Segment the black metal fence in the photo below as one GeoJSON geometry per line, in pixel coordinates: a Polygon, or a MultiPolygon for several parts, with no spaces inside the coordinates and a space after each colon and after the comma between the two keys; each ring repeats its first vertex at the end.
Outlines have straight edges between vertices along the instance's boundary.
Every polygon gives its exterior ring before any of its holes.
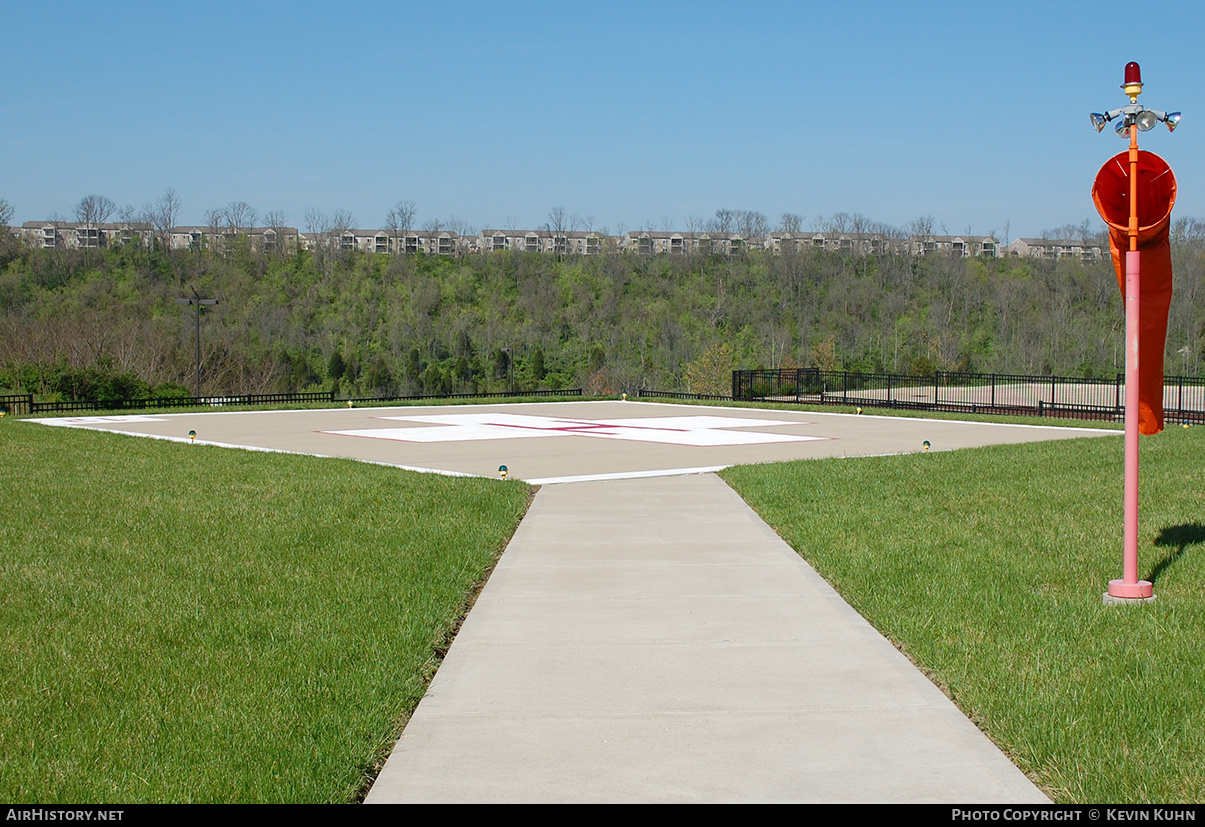
{"type": "Polygon", "coordinates": [[[7,414],[12,414],[17,415],[30,413],[34,403],[32,395],[26,394],[11,394],[7,395],[0,395],[0,410],[7,414]]]}
{"type": "Polygon", "coordinates": [[[389,396],[358,399],[355,401],[373,402],[396,401],[444,400],[453,399],[482,399],[497,398],[583,396],[583,391],[579,388],[574,389],[519,391],[510,391],[483,393],[469,393],[430,395],[389,396]]]}
{"type": "Polygon", "coordinates": [[[80,400],[45,402],[30,401],[28,413],[51,412],[55,413],[97,411],[150,410],[160,409],[205,406],[218,407],[228,405],[255,405],[289,403],[334,403],[338,401],[333,392],[245,394],[201,397],[173,397],[136,399],[80,400]]]}
{"type": "MultiPolygon", "coordinates": [[[[200,397],[183,397],[113,400],[84,400],[49,402],[34,401],[32,395],[14,395],[0,396],[0,408],[12,414],[30,414],[47,412],[60,413],[94,411],[152,410],[168,408],[199,407],[219,407],[231,405],[243,405],[247,406],[298,403],[322,403],[334,405],[346,404],[348,400],[337,396],[332,390],[328,392],[247,394],[200,397]]],[[[579,389],[456,394],[367,397],[354,398],[354,402],[375,404],[383,402],[491,398],[545,397],[552,396],[583,396],[583,391],[579,389]]]]}
{"type": "MultiPolygon", "coordinates": [[[[1116,421],[1124,420],[1125,386],[1123,373],[1111,379],[1089,379],[1068,377],[940,372],[927,376],[823,370],[815,368],[734,371],[732,377],[732,399],[742,401],[770,401],[919,410],[1039,416],[1116,421]]],[[[1205,423],[1205,377],[1166,376],[1164,387],[1165,420],[1171,423],[1205,423]]]]}
{"type": "Polygon", "coordinates": [[[672,391],[661,391],[641,388],[637,390],[636,395],[639,398],[656,398],[685,399],[705,401],[731,401],[732,397],[722,395],[700,394],[672,391]]]}

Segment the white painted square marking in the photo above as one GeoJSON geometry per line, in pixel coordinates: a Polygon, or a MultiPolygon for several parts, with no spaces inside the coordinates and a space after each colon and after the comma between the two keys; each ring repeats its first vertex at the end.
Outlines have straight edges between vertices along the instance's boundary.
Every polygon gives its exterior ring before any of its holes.
{"type": "Polygon", "coordinates": [[[714,416],[684,416],[591,420],[505,413],[468,413],[454,414],[380,417],[385,420],[413,423],[432,427],[386,428],[323,431],[329,434],[421,443],[453,442],[479,440],[578,436],[699,447],[713,447],[811,441],[825,439],[821,437],[730,430],[736,428],[796,426],[802,423],[790,421],[714,416]]]}

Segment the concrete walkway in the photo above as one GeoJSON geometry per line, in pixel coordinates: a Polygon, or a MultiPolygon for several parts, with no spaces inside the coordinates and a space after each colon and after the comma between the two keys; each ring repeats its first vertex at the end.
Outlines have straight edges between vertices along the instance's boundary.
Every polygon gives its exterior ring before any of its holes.
{"type": "Polygon", "coordinates": [[[698,475],[543,486],[369,795],[367,802],[1041,802],[1047,799],[917,669],[858,615],[715,475],[698,475]]]}

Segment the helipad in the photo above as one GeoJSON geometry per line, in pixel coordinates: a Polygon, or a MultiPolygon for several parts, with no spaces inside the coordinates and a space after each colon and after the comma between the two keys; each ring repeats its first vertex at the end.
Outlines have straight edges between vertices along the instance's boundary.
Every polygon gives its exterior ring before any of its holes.
{"type": "Polygon", "coordinates": [[[706,472],[737,464],[838,456],[857,456],[920,452],[928,441],[933,452],[980,445],[1117,434],[1106,430],[980,423],[813,412],[612,401],[243,412],[222,412],[73,417],[38,420],[50,425],[89,428],[186,442],[350,458],[421,471],[458,475],[497,476],[499,466],[507,465],[511,477],[539,483],[613,479],[706,472]]]}

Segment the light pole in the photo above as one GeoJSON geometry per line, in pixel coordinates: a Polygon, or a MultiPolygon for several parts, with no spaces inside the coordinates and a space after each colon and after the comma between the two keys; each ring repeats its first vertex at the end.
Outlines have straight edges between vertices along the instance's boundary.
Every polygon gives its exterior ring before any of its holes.
{"type": "Polygon", "coordinates": [[[1126,343],[1125,445],[1123,579],[1109,581],[1105,602],[1122,602],[1153,599],[1153,583],[1138,579],[1137,554],[1139,432],[1153,434],[1162,429],[1162,362],[1168,310],[1161,297],[1170,302],[1171,265],[1167,242],[1167,228],[1176,193],[1174,174],[1162,159],[1150,152],[1140,153],[1137,141],[1138,131],[1148,131],[1161,121],[1174,131],[1181,114],[1147,109],[1136,102],[1142,88],[1139,64],[1130,61],[1125,68],[1123,90],[1130,102],[1127,106],[1104,113],[1090,113],[1091,123],[1099,133],[1107,122],[1117,119],[1116,134],[1129,138],[1129,153],[1120,153],[1103,166],[1092,189],[1097,208],[1109,227],[1114,262],[1121,280],[1121,247],[1125,245],[1123,290],[1125,299],[1126,343]],[[1140,247],[1149,250],[1147,291],[1142,290],[1140,247]],[[1144,374],[1148,382],[1158,375],[1157,399],[1152,385],[1143,383],[1144,374]],[[1147,335],[1152,322],[1161,329],[1157,337],[1147,335]],[[1140,365],[1140,339],[1145,340],[1144,357],[1140,365]]]}
{"type": "Polygon", "coordinates": [[[214,306],[218,304],[218,299],[202,299],[194,288],[192,290],[194,295],[190,298],[176,299],[177,304],[184,306],[194,305],[196,309],[195,361],[196,370],[195,379],[195,399],[201,399],[201,377],[200,366],[201,362],[200,339],[200,319],[201,305],[214,306]]]}
{"type": "Polygon", "coordinates": [[[502,349],[507,355],[510,395],[514,395],[514,371],[513,352],[510,347],[502,348],[502,349]]]}

